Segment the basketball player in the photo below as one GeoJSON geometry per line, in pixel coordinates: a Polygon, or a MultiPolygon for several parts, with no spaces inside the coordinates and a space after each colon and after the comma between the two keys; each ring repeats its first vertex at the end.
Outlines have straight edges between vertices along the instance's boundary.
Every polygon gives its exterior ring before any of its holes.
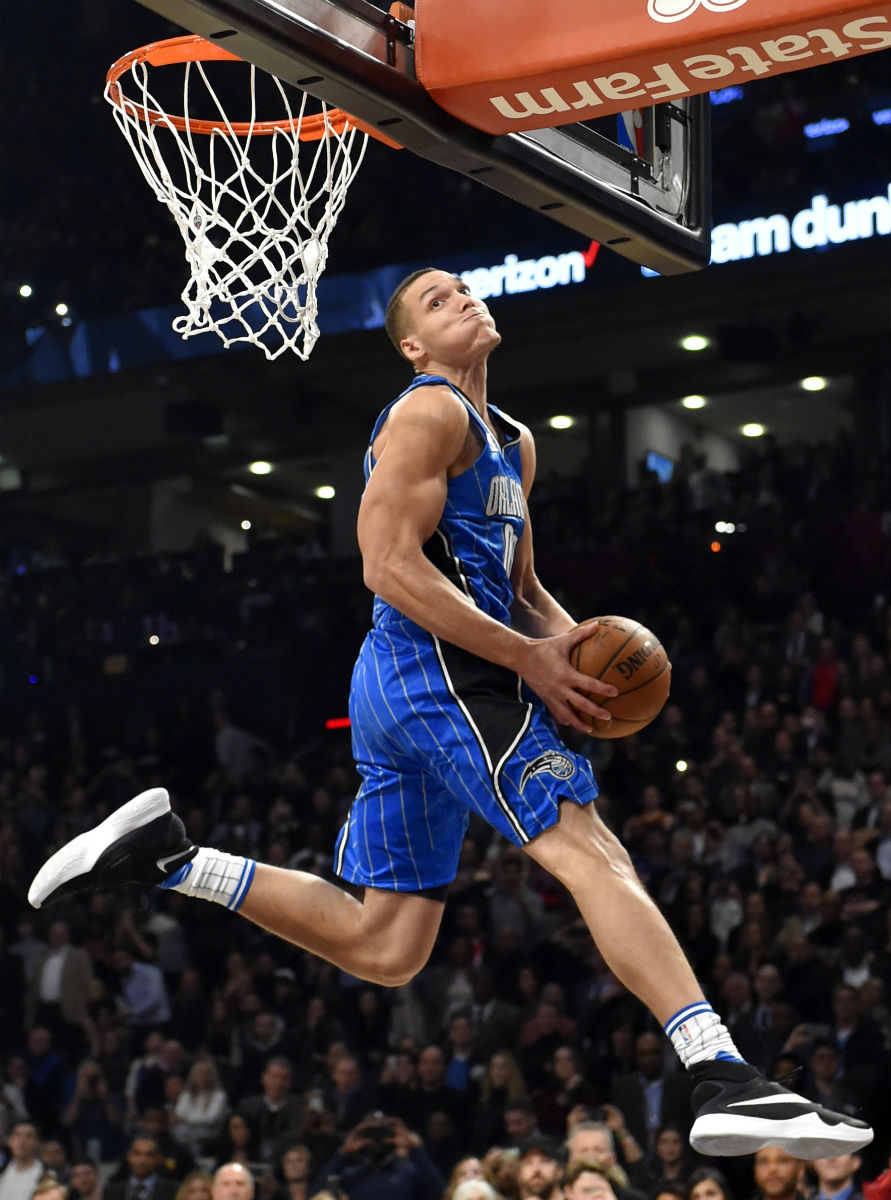
{"type": "Polygon", "coordinates": [[[586,692],[602,698],[616,691],[570,666],[570,651],[592,631],[574,621],[536,578],[527,500],[536,468],[532,434],[486,402],[487,362],[501,339],[488,308],[455,276],[430,267],[403,280],[388,306],[387,327],[394,344],[416,373],[412,384],[377,418],[365,460],[366,485],[357,529],[367,585],[375,594],[374,621],[354,669],[349,713],[362,785],[337,841],[335,866],[342,879],[366,887],[362,901],[316,877],[192,845],[163,788],[146,791],[58,851],[37,874],[28,895],[35,908],[81,890],[149,882],[221,904],[353,974],[383,985],[400,986],[425,965],[439,928],[446,887],[454,877],[469,811],[477,812],[568,887],[612,972],[656,1015],[694,1079],[692,1145],[706,1154],[744,1154],[770,1143],[812,1159],[853,1151],[871,1141],[872,1131],[861,1122],[830,1112],[766,1080],[742,1060],[728,1032],[706,1000],[669,927],[636,876],[626,851],[598,817],[590,763],[566,749],[556,725],[587,731],[591,717],[610,717],[586,692]]]}

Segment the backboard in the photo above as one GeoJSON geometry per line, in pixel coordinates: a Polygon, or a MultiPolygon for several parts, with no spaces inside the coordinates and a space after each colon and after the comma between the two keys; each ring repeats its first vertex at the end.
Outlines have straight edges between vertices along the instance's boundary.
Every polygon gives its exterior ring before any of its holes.
{"type": "Polygon", "coordinates": [[[470,178],[662,274],[676,274],[706,265],[710,252],[709,96],[701,94],[638,110],[629,127],[634,138],[623,146],[617,132],[624,124],[614,116],[553,128],[489,135],[451,116],[435,103],[415,77],[413,11],[404,4],[387,13],[367,0],[138,0],[141,4],[278,77],[382,130],[409,151],[470,178]]]}

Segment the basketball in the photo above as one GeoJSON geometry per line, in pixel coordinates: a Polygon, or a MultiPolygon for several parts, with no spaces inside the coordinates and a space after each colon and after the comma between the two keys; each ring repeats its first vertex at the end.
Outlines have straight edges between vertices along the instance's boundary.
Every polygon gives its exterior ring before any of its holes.
{"type": "Polygon", "coordinates": [[[609,698],[589,693],[590,698],[613,714],[611,722],[593,717],[591,731],[594,736],[609,739],[624,737],[643,729],[657,716],[666,702],[670,690],[671,666],[665,651],[656,635],[633,619],[611,615],[596,618],[599,625],[593,636],[574,647],[571,657],[572,665],[579,671],[616,687],[619,695],[609,698]]]}

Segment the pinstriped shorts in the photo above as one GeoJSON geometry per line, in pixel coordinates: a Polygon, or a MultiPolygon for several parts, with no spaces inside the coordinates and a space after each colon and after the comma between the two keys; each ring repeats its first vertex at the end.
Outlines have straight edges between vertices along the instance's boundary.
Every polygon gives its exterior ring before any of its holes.
{"type": "Polygon", "coordinates": [[[522,846],[557,822],[560,800],[567,799],[583,805],[593,801],[598,792],[589,761],[567,749],[543,704],[524,688],[517,675],[437,639],[407,620],[374,628],[366,638],[353,673],[350,703],[353,750],[362,783],[335,846],[335,871],[347,882],[389,890],[413,892],[445,886],[454,879],[470,812],[477,813],[513,843],[522,846]]]}

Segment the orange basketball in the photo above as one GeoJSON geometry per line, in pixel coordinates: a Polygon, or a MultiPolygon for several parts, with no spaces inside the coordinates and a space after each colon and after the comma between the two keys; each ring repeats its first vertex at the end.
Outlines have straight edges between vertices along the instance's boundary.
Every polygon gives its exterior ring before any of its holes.
{"type": "Polygon", "coordinates": [[[656,635],[633,619],[613,615],[595,618],[600,623],[594,635],[580,643],[572,650],[571,663],[577,670],[616,687],[619,694],[611,699],[589,693],[591,699],[613,714],[610,722],[594,717],[591,731],[595,736],[607,739],[623,737],[641,730],[656,717],[666,702],[670,690],[671,666],[665,651],[656,635]]]}

